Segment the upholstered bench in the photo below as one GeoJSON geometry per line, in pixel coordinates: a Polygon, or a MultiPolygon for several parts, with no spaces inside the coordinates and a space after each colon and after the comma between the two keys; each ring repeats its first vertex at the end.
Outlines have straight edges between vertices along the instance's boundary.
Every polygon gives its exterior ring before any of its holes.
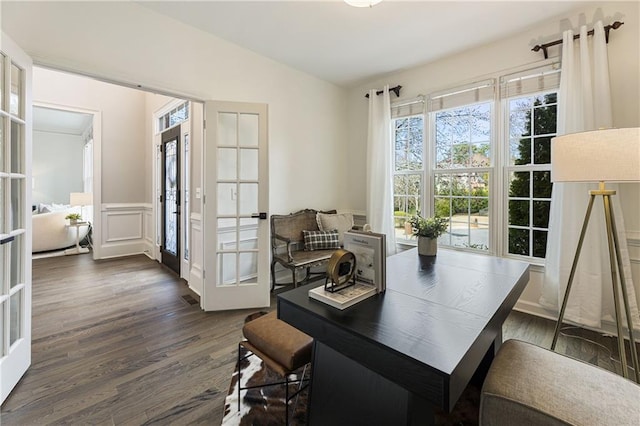
{"type": "MultiPolygon", "coordinates": [[[[284,382],[268,383],[243,388],[238,384],[238,410],[240,410],[241,390],[257,387],[276,385],[285,385],[286,416],[285,418],[288,425],[288,402],[306,387],[299,387],[295,393],[289,395],[289,385],[293,383],[300,383],[304,382],[304,371],[299,379],[291,380],[289,376],[297,370],[307,365],[311,360],[311,355],[313,339],[309,336],[283,321],[279,320],[275,311],[246,323],[243,327],[243,334],[246,340],[238,344],[262,359],[265,364],[284,378],[284,382]]],[[[240,346],[238,358],[238,368],[240,368],[240,346]]]]}
{"type": "Polygon", "coordinates": [[[480,411],[480,424],[485,426],[514,424],[521,425],[636,425],[640,424],[640,386],[631,381],[604,369],[531,344],[515,340],[509,340],[502,345],[490,368],[482,389],[480,411]]]}

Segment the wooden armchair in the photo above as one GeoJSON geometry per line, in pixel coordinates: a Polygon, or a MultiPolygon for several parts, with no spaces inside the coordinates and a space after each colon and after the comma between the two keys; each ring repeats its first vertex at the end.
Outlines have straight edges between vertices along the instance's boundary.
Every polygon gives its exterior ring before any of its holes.
{"type": "MultiPolygon", "coordinates": [[[[311,209],[307,209],[286,215],[272,215],[270,219],[272,260],[271,265],[271,275],[272,281],[271,290],[275,289],[276,281],[275,267],[278,263],[292,272],[292,282],[277,285],[292,285],[296,288],[299,282],[306,282],[310,280],[311,275],[325,275],[325,271],[316,273],[311,272],[311,268],[327,263],[334,251],[333,249],[308,251],[304,251],[304,243],[303,230],[315,231],[319,230],[316,218],[318,211],[311,209]],[[306,276],[301,280],[297,281],[297,270],[306,269],[306,276]]],[[[334,214],[335,210],[321,211],[321,213],[334,214]]]]}

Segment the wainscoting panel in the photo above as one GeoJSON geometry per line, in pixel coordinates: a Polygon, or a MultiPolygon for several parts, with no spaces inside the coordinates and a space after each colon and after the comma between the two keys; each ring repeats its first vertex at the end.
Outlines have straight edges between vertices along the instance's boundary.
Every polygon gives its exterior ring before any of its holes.
{"type": "Polygon", "coordinates": [[[201,218],[201,214],[197,213],[192,213],[190,217],[191,229],[190,239],[191,241],[190,257],[191,265],[188,283],[190,289],[199,295],[202,296],[203,280],[203,239],[201,218]]]}
{"type": "Polygon", "coordinates": [[[152,245],[152,225],[151,205],[149,204],[129,203],[131,204],[103,204],[101,213],[102,221],[101,257],[106,258],[139,254],[147,254],[151,253],[152,245]]]}

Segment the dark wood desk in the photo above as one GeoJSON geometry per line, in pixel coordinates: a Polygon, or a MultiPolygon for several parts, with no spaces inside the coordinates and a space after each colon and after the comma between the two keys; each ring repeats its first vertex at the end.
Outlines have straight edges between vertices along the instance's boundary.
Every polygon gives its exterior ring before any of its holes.
{"type": "Polygon", "coordinates": [[[436,258],[423,258],[413,249],[387,258],[387,291],[342,311],[307,297],[310,286],[301,287],[278,295],[278,314],[281,319],[314,337],[313,375],[310,392],[309,424],[327,424],[427,424],[433,420],[433,406],[450,412],[480,364],[489,364],[502,339],[501,326],[529,281],[529,265],[525,262],[441,249],[436,258]]]}

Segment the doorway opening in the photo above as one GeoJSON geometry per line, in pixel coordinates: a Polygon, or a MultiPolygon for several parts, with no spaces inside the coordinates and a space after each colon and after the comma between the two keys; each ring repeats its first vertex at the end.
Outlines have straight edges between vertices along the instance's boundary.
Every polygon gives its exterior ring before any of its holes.
{"type": "Polygon", "coordinates": [[[95,197],[94,180],[94,151],[100,152],[100,117],[99,112],[36,102],[33,109],[32,180],[31,178],[33,227],[32,240],[32,253],[34,258],[58,256],[88,252],[90,247],[91,228],[95,222],[93,214],[94,210],[93,199],[99,201],[99,193],[95,197]],[[78,225],[70,227],[66,218],[69,214],[79,214],[78,225]]]}

